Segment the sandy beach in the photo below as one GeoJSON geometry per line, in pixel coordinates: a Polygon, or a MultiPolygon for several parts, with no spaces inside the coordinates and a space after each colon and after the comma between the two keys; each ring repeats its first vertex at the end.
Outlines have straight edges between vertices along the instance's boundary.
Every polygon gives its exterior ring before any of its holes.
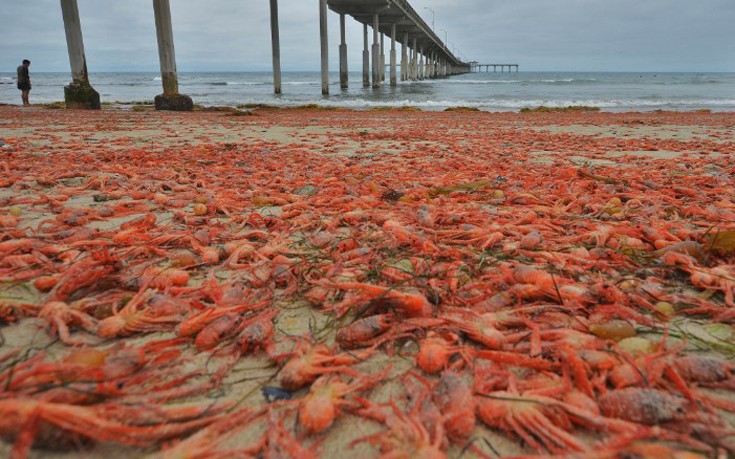
{"type": "MultiPolygon", "coordinates": [[[[90,409],[117,403],[141,412],[198,406],[203,411],[175,423],[212,417],[211,422],[143,446],[106,441],[88,442],[77,431],[63,449],[49,432],[72,429],[44,418],[30,458],[184,456],[177,446],[265,458],[279,448],[285,457],[374,457],[404,448],[425,442],[453,458],[505,456],[600,451],[600,458],[648,447],[705,454],[735,454],[733,403],[735,340],[735,113],[665,112],[616,114],[578,111],[542,113],[426,112],[403,109],[356,111],[318,108],[203,111],[176,113],[116,107],[94,112],[0,105],[0,336],[0,417],[1,455],[7,456],[30,411],[11,403],[66,403],[90,409]],[[565,443],[556,431],[524,437],[510,424],[490,426],[480,418],[465,438],[435,438],[447,416],[413,405],[426,402],[438,413],[437,384],[446,372],[456,373],[478,401],[488,394],[512,394],[527,401],[541,395],[559,402],[551,422],[575,437],[565,443]],[[339,397],[343,403],[333,425],[319,433],[308,433],[297,414],[314,381],[288,391],[293,398],[268,407],[262,388],[283,386],[282,369],[296,344],[314,340],[343,357],[347,371],[323,378],[348,384],[377,375],[377,379],[339,397]],[[628,422],[620,431],[579,422],[562,404],[572,389],[596,404],[608,393],[626,388],[660,391],[694,415],[628,422]],[[207,310],[262,302],[258,309],[234,309],[230,319],[243,322],[269,312],[276,331],[269,349],[249,350],[231,361],[239,339],[233,330],[223,331],[207,350],[180,329],[181,322],[207,310]],[[133,373],[89,382],[54,373],[76,371],[69,353],[83,349],[109,350],[127,348],[152,352],[133,373]],[[178,318],[107,337],[98,326],[149,290],[157,292],[139,305],[141,311],[172,304],[178,318]],[[452,356],[436,375],[421,370],[415,357],[427,336],[440,336],[452,356]],[[354,346],[337,340],[338,332],[370,314],[390,315],[390,324],[354,346]],[[456,322],[487,313],[500,341],[494,349],[456,322]],[[690,356],[718,361],[724,373],[705,381],[675,363],[690,356]],[[230,414],[240,413],[245,421],[205,440],[194,437],[230,414]],[[632,426],[659,425],[671,436],[649,434],[622,442],[632,426]],[[402,303],[407,293],[420,295],[430,311],[407,310],[402,303]],[[523,356],[512,362],[476,357],[485,349],[523,356]],[[54,300],[77,312],[67,316],[41,312],[54,300]],[[637,376],[622,384],[611,373],[627,364],[637,376]],[[125,381],[119,390],[97,394],[99,382],[125,381]],[[57,320],[69,326],[71,341],[64,344],[57,320]],[[17,377],[38,367],[49,378],[17,377]],[[593,360],[590,350],[607,356],[609,367],[593,360]],[[366,292],[365,284],[385,288],[380,294],[366,292]],[[167,340],[167,355],[151,345],[167,340]],[[366,407],[382,407],[384,422],[366,407]],[[535,269],[533,279],[521,278],[522,269],[535,269]]],[[[114,422],[150,426],[163,423],[128,418],[114,422]]]]}

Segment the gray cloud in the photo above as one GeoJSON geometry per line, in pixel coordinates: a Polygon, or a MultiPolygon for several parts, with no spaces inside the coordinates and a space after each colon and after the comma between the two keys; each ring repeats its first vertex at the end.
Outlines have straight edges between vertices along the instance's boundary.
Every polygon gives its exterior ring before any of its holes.
{"type": "MultiPolygon", "coordinates": [[[[411,0],[412,6],[431,24],[430,8],[434,10],[437,35],[444,37],[444,29],[459,55],[468,60],[517,63],[525,70],[735,71],[735,44],[731,27],[735,20],[735,3],[731,0],[522,0],[411,0]]],[[[178,66],[180,70],[269,70],[271,63],[268,1],[264,0],[171,0],[178,66]]],[[[158,62],[151,0],[102,1],[78,0],[90,71],[157,70],[158,62]]],[[[6,3],[0,10],[0,69],[12,71],[25,56],[33,60],[33,71],[68,71],[68,62],[59,0],[26,0],[6,3]]],[[[280,0],[282,66],[286,70],[317,70],[319,66],[318,5],[317,0],[280,0]]],[[[348,40],[351,70],[357,70],[361,64],[362,25],[348,19],[348,40]]],[[[337,69],[338,16],[329,13],[331,69],[337,69]]]]}

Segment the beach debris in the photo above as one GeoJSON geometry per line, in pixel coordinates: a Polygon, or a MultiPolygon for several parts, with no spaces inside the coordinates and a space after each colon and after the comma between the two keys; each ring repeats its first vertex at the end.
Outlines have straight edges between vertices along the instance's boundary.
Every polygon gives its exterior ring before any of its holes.
{"type": "Polygon", "coordinates": [[[261,389],[263,396],[267,401],[269,403],[282,400],[290,400],[293,396],[293,394],[282,389],[277,387],[267,386],[261,389]]]}
{"type": "Polygon", "coordinates": [[[735,231],[723,231],[717,232],[708,236],[708,241],[705,245],[711,250],[715,250],[723,253],[724,254],[731,255],[735,253],[735,231]]]}
{"type": "Polygon", "coordinates": [[[435,188],[429,191],[429,196],[433,197],[447,195],[453,192],[460,191],[474,192],[480,190],[491,189],[495,186],[492,180],[480,180],[474,182],[464,183],[448,186],[435,188]]]}
{"type": "Polygon", "coordinates": [[[382,194],[381,197],[382,200],[395,203],[405,196],[405,194],[399,191],[393,190],[388,190],[382,194]]]}
{"type": "Polygon", "coordinates": [[[305,185],[303,186],[298,188],[294,190],[294,194],[296,195],[303,196],[312,196],[316,195],[319,191],[319,190],[316,186],[312,185],[305,185]]]}
{"type": "Polygon", "coordinates": [[[521,113],[542,113],[565,112],[598,112],[601,110],[600,107],[592,106],[577,106],[555,107],[539,106],[535,108],[531,108],[527,107],[520,110],[521,113]]]}

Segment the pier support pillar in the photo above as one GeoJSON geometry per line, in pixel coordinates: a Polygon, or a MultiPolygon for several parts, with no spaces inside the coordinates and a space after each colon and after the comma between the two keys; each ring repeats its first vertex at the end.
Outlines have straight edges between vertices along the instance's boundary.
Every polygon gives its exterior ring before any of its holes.
{"type": "Polygon", "coordinates": [[[408,33],[405,33],[403,42],[402,47],[401,73],[401,81],[407,81],[409,73],[408,70],[408,43],[409,39],[408,37],[408,33]]]}
{"type": "Polygon", "coordinates": [[[422,54],[422,79],[427,79],[428,77],[428,55],[425,50],[422,54]]]}
{"type": "Polygon", "coordinates": [[[319,0],[320,35],[321,47],[321,71],[322,91],[322,95],[329,95],[329,84],[328,43],[328,33],[327,10],[327,0],[319,0]]]}
{"type": "Polygon", "coordinates": [[[428,77],[428,54],[427,56],[425,49],[422,55],[422,79],[427,79],[428,77]]]}
{"type": "Polygon", "coordinates": [[[390,87],[397,87],[397,71],[396,67],[397,63],[396,46],[396,30],[397,28],[396,24],[393,24],[391,30],[391,42],[390,65],[390,87]]]}
{"type": "Polygon", "coordinates": [[[411,67],[411,80],[416,82],[417,78],[417,73],[418,69],[417,62],[417,56],[418,52],[417,39],[414,39],[413,42],[412,56],[411,67]]]}
{"type": "Polygon", "coordinates": [[[414,52],[414,48],[413,46],[409,48],[409,53],[408,74],[408,79],[412,81],[414,80],[414,61],[415,57],[414,52]]]}
{"type": "Polygon", "coordinates": [[[89,82],[80,19],[78,11],[77,0],[61,0],[61,5],[72,77],[72,82],[64,88],[64,97],[67,108],[94,109],[101,109],[99,93],[93,88],[89,82]]]}
{"type": "Polygon", "coordinates": [[[373,27],[372,64],[372,86],[376,88],[380,87],[381,80],[380,65],[381,60],[380,55],[379,32],[379,15],[375,14],[373,17],[373,27]]]}
{"type": "Polygon", "coordinates": [[[270,0],[270,11],[271,27],[272,49],[273,73],[274,94],[282,94],[282,80],[280,58],[280,37],[279,30],[278,7],[278,0],[270,0]]]}
{"type": "Polygon", "coordinates": [[[159,95],[155,97],[155,110],[191,111],[193,108],[193,102],[190,97],[179,93],[175,56],[171,15],[169,0],[153,0],[154,11],[163,89],[163,94],[159,95]]]}
{"type": "Polygon", "coordinates": [[[385,81],[386,78],[385,73],[385,67],[386,69],[385,62],[385,34],[380,33],[380,54],[381,52],[380,67],[381,81],[385,81]]]}
{"type": "Polygon", "coordinates": [[[340,36],[341,40],[339,48],[340,66],[340,85],[341,89],[347,89],[349,84],[348,83],[349,78],[348,75],[348,65],[347,52],[346,35],[345,14],[340,14],[340,36]]]}
{"type": "Polygon", "coordinates": [[[366,88],[370,86],[370,56],[368,36],[368,26],[366,23],[364,26],[364,37],[363,60],[363,87],[366,88]]]}
{"type": "Polygon", "coordinates": [[[417,76],[418,80],[423,80],[424,78],[423,69],[424,65],[424,61],[423,50],[420,48],[418,52],[418,71],[417,76]]]}
{"type": "Polygon", "coordinates": [[[421,78],[420,68],[421,51],[419,47],[416,48],[415,57],[415,78],[418,82],[421,78]]]}

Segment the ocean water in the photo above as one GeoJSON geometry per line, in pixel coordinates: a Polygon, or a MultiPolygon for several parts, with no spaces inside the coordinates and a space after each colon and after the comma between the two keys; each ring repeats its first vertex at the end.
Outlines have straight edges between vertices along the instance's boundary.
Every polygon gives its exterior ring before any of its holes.
{"type": "MultiPolygon", "coordinates": [[[[398,87],[392,88],[386,83],[379,89],[362,88],[362,73],[351,73],[347,90],[340,90],[338,73],[331,73],[330,97],[321,96],[321,81],[319,72],[286,72],[283,76],[283,95],[273,95],[271,75],[267,72],[179,73],[180,91],[192,97],[195,103],[207,106],[237,106],[243,104],[267,104],[281,106],[317,104],[361,109],[379,106],[414,106],[427,110],[439,110],[456,106],[476,107],[488,111],[513,111],[540,106],[561,107],[572,105],[598,106],[605,111],[694,110],[735,111],[735,73],[632,73],[524,72],[514,73],[472,73],[444,78],[414,82],[399,82],[398,87]]],[[[99,73],[90,75],[90,80],[105,102],[152,101],[155,95],[162,92],[160,75],[156,73],[99,73]]],[[[31,73],[32,85],[31,103],[45,103],[63,100],[63,86],[71,80],[68,73],[31,73]]],[[[13,73],[0,73],[0,103],[20,104],[20,93],[16,87],[13,73]]]]}

